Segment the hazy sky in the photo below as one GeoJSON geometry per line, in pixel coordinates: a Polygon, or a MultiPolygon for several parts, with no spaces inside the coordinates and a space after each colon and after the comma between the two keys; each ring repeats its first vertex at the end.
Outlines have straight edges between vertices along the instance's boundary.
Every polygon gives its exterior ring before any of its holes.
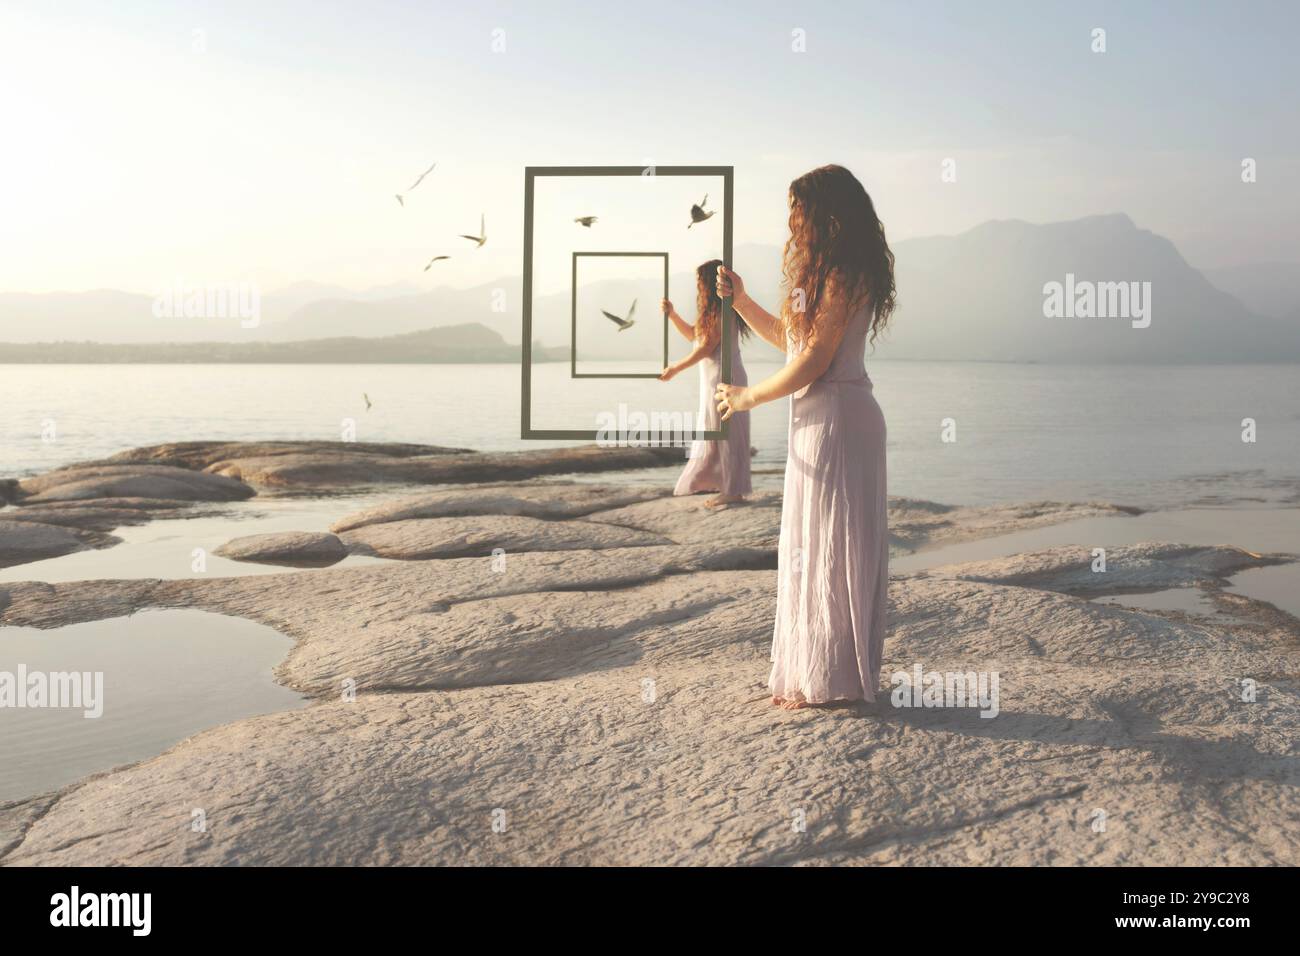
{"type": "Polygon", "coordinates": [[[961,231],[992,217],[1048,221],[1119,210],[1174,240],[1194,265],[1217,266],[1257,260],[1300,261],[1300,86],[1293,47],[1300,19],[1296,3],[728,3],[211,2],[0,2],[0,290],[154,289],[169,282],[257,281],[265,290],[305,278],[357,287],[393,283],[470,285],[521,271],[522,169],[528,164],[728,164],[737,167],[736,241],[780,242],[788,180],[815,165],[834,160],[853,168],[872,194],[893,238],[961,231]],[[401,209],[392,197],[436,159],[440,166],[401,209]],[[455,234],[475,232],[484,213],[490,241],[477,252],[455,234]],[[441,274],[420,272],[430,255],[456,254],[441,274]],[[1240,182],[1242,157],[1258,160],[1258,183],[1240,182]],[[1095,26],[1107,30],[1107,53],[1090,51],[1095,26]],[[940,163],[956,159],[957,183],[941,183],[940,163]],[[806,53],[791,50],[795,29],[806,31],[806,53]]]}

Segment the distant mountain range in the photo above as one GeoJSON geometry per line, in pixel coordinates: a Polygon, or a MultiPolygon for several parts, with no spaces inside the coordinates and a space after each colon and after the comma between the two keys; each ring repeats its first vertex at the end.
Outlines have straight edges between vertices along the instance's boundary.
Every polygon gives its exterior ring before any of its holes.
{"type": "MultiPolygon", "coordinates": [[[[1189,265],[1169,240],[1136,226],[1126,215],[1117,214],[1039,225],[1014,220],[989,222],[959,235],[911,239],[896,243],[899,307],[890,331],[875,349],[879,358],[1100,363],[1134,362],[1300,361],[1300,264],[1259,264],[1201,272],[1189,265]],[[1047,317],[1044,313],[1045,285],[1068,282],[1072,288],[1093,283],[1150,283],[1151,325],[1139,329],[1125,316],[1084,318],[1047,317]]],[[[466,289],[439,288],[425,293],[402,285],[358,292],[316,283],[299,283],[262,298],[260,324],[244,329],[237,319],[156,318],[153,297],[110,291],[43,294],[0,294],[0,343],[102,342],[120,345],[169,342],[175,347],[153,346],[147,354],[207,358],[99,359],[117,361],[335,361],[331,356],[350,352],[352,361],[382,361],[404,349],[408,361],[451,361],[445,358],[411,359],[409,355],[506,355],[465,361],[514,360],[518,353],[522,283],[516,276],[466,289]]],[[[738,245],[733,259],[754,297],[773,310],[778,304],[780,250],[773,245],[738,245]]],[[[546,360],[567,356],[570,305],[567,291],[537,297],[534,312],[534,339],[544,343],[546,360]]],[[[55,349],[0,348],[0,361],[80,361],[47,357],[76,353],[69,343],[55,349]]],[[[671,277],[671,296],[688,318],[694,307],[693,274],[677,269],[671,277]]],[[[580,348],[583,358],[626,358],[628,339],[611,338],[598,349],[580,348]]],[[[614,280],[594,287],[603,301],[629,303],[634,287],[614,280]]],[[[655,321],[656,302],[639,302],[638,321],[655,321]]],[[[101,354],[146,354],[122,349],[101,354]]]]}
{"type": "Polygon", "coordinates": [[[1107,363],[1138,362],[1169,363],[1300,360],[1300,323],[1251,312],[1240,300],[1217,288],[1184,260],[1170,240],[1136,227],[1126,215],[1108,215],[1046,225],[1012,221],[991,221],[958,236],[908,240],[896,245],[899,306],[892,329],[878,346],[877,355],[889,358],[1107,363]],[[1139,329],[1126,317],[1047,317],[1044,313],[1045,285],[1070,281],[1074,286],[1105,283],[1150,283],[1150,325],[1139,329]]]}
{"type": "MultiPolygon", "coordinates": [[[[510,363],[519,361],[520,346],[506,343],[498,333],[475,322],[390,336],[372,337],[337,337],[288,342],[113,343],[77,342],[31,343],[0,343],[0,363],[90,364],[95,363],[126,363],[345,364],[366,363],[385,364],[510,363]]],[[[535,361],[568,361],[568,348],[553,349],[539,346],[534,349],[535,361]]]]}
{"type": "Polygon", "coordinates": [[[1248,263],[1235,267],[1201,270],[1214,286],[1235,297],[1254,313],[1275,318],[1285,318],[1300,321],[1300,263],[1280,263],[1248,263]]]}

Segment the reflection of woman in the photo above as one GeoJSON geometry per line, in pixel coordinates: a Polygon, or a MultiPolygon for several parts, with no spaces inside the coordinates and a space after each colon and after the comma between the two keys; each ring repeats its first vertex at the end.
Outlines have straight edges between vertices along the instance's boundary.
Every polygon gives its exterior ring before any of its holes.
{"type": "Polygon", "coordinates": [[[788,451],[779,549],[777,607],[769,684],[774,704],[787,708],[861,699],[875,700],[884,637],[888,576],[885,423],[864,368],[864,347],[885,327],[895,305],[894,260],[870,197],[848,169],[827,165],[802,176],[790,185],[790,236],[785,247],[783,270],[788,293],[779,318],[763,310],[747,295],[740,277],[726,269],[718,269],[718,293],[733,296],[733,307],[759,335],[788,354],[784,369],[750,388],[743,382],[717,385],[717,398],[724,420],[762,403],[791,395],[788,451]]]}
{"type": "MultiPolygon", "coordinates": [[[[717,430],[721,425],[714,397],[721,373],[721,326],[722,302],[716,291],[717,273],[723,262],[714,259],[697,268],[697,320],[694,326],[684,321],[666,298],[661,305],[676,329],[695,346],[687,357],[663,370],[659,378],[665,382],[696,363],[700,366],[701,402],[697,430],[717,430]]],[[[731,420],[727,439],[697,440],[691,444],[688,462],[674,489],[674,495],[687,495],[712,491],[720,493],[705,504],[714,507],[741,501],[751,490],[750,461],[750,429],[748,413],[741,413],[731,420]]],[[[732,318],[730,331],[731,379],[744,385],[747,379],[739,348],[739,338],[749,334],[748,328],[732,318]]]]}

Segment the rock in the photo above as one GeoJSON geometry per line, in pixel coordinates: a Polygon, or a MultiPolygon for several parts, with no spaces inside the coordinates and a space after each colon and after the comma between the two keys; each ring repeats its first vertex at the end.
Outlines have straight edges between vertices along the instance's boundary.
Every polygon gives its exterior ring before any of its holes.
{"type": "Polygon", "coordinates": [[[138,509],[77,506],[64,507],[16,508],[0,511],[0,520],[30,522],[108,532],[119,526],[147,523],[150,519],[149,513],[138,509]]]}
{"type": "Polygon", "coordinates": [[[5,512],[0,515],[0,567],[7,567],[60,556],[83,550],[107,546],[120,540],[101,533],[53,524],[45,524],[32,521],[10,520],[5,512]]]}
{"type": "MultiPolygon", "coordinates": [[[[586,517],[565,512],[572,494],[523,485],[439,490],[346,518],[339,539],[358,550],[425,556],[472,550],[478,555],[242,577],[0,584],[0,625],[51,627],[158,607],[188,607],[255,619],[295,639],[276,677],[316,699],[310,707],[217,726],[139,764],[105,771],[55,793],[0,806],[0,862],[5,865],[792,864],[1252,865],[1300,863],[1300,775],[1293,748],[1300,722],[1296,620],[1242,598],[1231,626],[1089,602],[1090,551],[1066,549],[892,577],[881,692],[875,704],[790,712],[771,708],[766,687],[776,575],[771,569],[780,511],[775,495],[715,513],[702,508],[704,497],[618,501],[618,490],[593,494],[586,517]],[[894,707],[892,676],[922,671],[998,675],[997,717],[973,709],[894,707]],[[207,832],[188,829],[194,806],[207,814],[207,832]],[[1256,681],[1256,700],[1242,702],[1241,681],[1256,681]],[[531,514],[461,514],[503,507],[531,514]],[[1098,808],[1108,815],[1104,832],[1092,828],[1098,808]],[[493,546],[507,547],[504,563],[487,556],[493,546]]],[[[895,500],[900,545],[918,546],[1095,514],[1124,514],[1101,506],[1042,505],[969,509],[895,500]]],[[[1214,589],[1233,570],[1279,559],[1230,549],[1147,544],[1108,553],[1108,587],[1194,582],[1214,589]]]]}
{"type": "Polygon", "coordinates": [[[266,490],[296,493],[314,491],[329,492],[388,483],[430,484],[513,481],[548,475],[637,469],[682,464],[682,449],[585,446],[491,453],[431,446],[337,442],[284,442],[266,443],[190,442],[135,449],[113,457],[112,462],[180,462],[208,473],[231,477],[266,490]]]}
{"type": "Polygon", "coordinates": [[[1084,547],[1061,547],[984,562],[971,562],[937,568],[933,573],[967,580],[1024,586],[1082,595],[1093,595],[1199,586],[1225,586],[1229,576],[1247,568],[1260,567],[1295,560],[1295,555],[1259,555],[1231,546],[1194,546],[1145,542],[1129,546],[1106,549],[1105,572],[1093,570],[1095,557],[1091,549],[1084,547]]]}
{"type": "Polygon", "coordinates": [[[516,515],[542,519],[573,518],[669,495],[671,490],[665,488],[606,486],[574,482],[551,482],[527,484],[515,483],[446,488],[391,500],[341,519],[330,526],[337,534],[364,526],[413,518],[477,515],[516,515]]]}
{"type": "Polygon", "coordinates": [[[9,478],[4,479],[0,479],[0,507],[15,500],[19,494],[19,487],[17,479],[9,478]]]}
{"type": "Polygon", "coordinates": [[[1138,508],[1101,503],[1071,503],[1043,502],[975,507],[954,506],[913,499],[893,497],[889,502],[889,527],[892,543],[905,550],[914,551],[926,546],[949,544],[968,539],[993,536],[1086,518],[1131,516],[1142,513],[1138,508]]]}
{"type": "Polygon", "coordinates": [[[202,471],[220,462],[243,458],[267,458],[285,455],[319,454],[368,455],[394,459],[456,454],[473,454],[471,449],[407,443],[382,443],[327,441],[287,441],[253,442],[189,441],[134,448],[114,455],[108,461],[114,463],[151,463],[202,471]]]}
{"type": "Polygon", "coordinates": [[[52,511],[59,513],[72,513],[75,509],[92,508],[102,508],[129,511],[147,512],[166,511],[184,511],[188,517],[203,512],[195,510],[195,504],[185,500],[130,497],[110,497],[81,501],[63,501],[43,502],[27,500],[22,502],[22,512],[36,514],[52,511]]]}
{"type": "Polygon", "coordinates": [[[296,566],[329,566],[347,557],[347,550],[342,541],[334,534],[322,532],[285,532],[258,534],[236,538],[216,549],[215,553],[232,560],[296,566]]]}
{"type": "MultiPolygon", "coordinates": [[[[770,707],[765,686],[774,571],[663,575],[623,591],[503,593],[514,571],[477,584],[454,569],[483,563],[463,560],[395,567],[399,581],[365,569],[167,583],[136,598],[283,614],[308,646],[324,639],[332,651],[315,659],[323,677],[319,702],[303,710],[251,718],[193,736],[158,757],[89,778],[56,794],[0,807],[0,859],[6,865],[556,865],[769,865],[855,863],[1081,865],[1300,863],[1300,833],[1287,824],[1300,809],[1293,744],[1300,706],[1281,640],[1255,641],[1031,589],[924,576],[897,578],[883,680],[899,669],[998,671],[998,716],[988,720],[971,708],[897,708],[885,694],[875,705],[789,712],[770,707]],[[435,609],[416,580],[436,581],[444,568],[464,579],[463,601],[435,609]],[[1233,674],[1260,675],[1260,699],[1243,704],[1233,674]],[[208,831],[196,834],[187,825],[195,805],[205,810],[208,831]],[[359,681],[355,701],[339,699],[343,679],[359,681]],[[360,602],[354,586],[365,580],[380,588],[360,602]],[[1108,815],[1104,833],[1090,826],[1099,807],[1108,815]],[[1132,628],[1150,629],[1150,637],[1125,645],[1132,628]]],[[[87,583],[43,599],[82,609],[102,591],[87,583]]],[[[527,555],[514,586],[536,586],[541,555],[527,555]]],[[[7,614],[40,606],[22,585],[7,614]]]]}
{"type": "Polygon", "coordinates": [[[406,560],[490,555],[495,548],[508,552],[538,552],[618,548],[668,544],[667,538],[633,529],[583,521],[549,521],[513,515],[477,515],[451,518],[418,518],[367,525],[340,535],[351,553],[406,560]]]}
{"type": "Polygon", "coordinates": [[[641,529],[663,535],[678,544],[703,545],[749,549],[775,557],[779,538],[781,515],[781,496],[773,491],[753,494],[747,502],[718,509],[710,509],[704,505],[713,495],[664,497],[590,515],[588,520],[641,529]]]}
{"type": "Polygon", "coordinates": [[[184,501],[234,501],[252,497],[253,489],[238,481],[227,477],[204,474],[170,466],[154,465],[122,464],[109,465],[72,466],[21,481],[20,486],[24,495],[23,503],[33,503],[111,498],[166,499],[184,501]]]}

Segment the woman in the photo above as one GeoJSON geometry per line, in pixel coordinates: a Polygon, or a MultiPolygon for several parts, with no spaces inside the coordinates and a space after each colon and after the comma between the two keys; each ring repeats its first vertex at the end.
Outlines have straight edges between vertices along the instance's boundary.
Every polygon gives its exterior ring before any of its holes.
{"type": "MultiPolygon", "coordinates": [[[[702,430],[717,430],[721,426],[714,396],[721,374],[721,327],[722,301],[716,290],[718,268],[724,264],[715,258],[697,268],[697,320],[694,326],[682,319],[668,299],[662,300],[662,308],[682,336],[695,345],[687,357],[663,370],[658,378],[666,382],[693,365],[700,365],[701,400],[698,427],[702,430]]],[[[727,438],[723,440],[696,440],[691,445],[688,462],[674,489],[674,495],[688,495],[711,491],[719,494],[705,503],[707,507],[718,507],[741,501],[751,492],[749,414],[739,412],[730,425],[727,438]]],[[[739,348],[739,339],[749,334],[749,328],[731,319],[731,379],[744,386],[747,380],[739,348]]]]}
{"type": "Polygon", "coordinates": [[[846,701],[875,699],[884,638],[888,575],[885,423],[864,368],[864,348],[884,329],[895,307],[894,259],[870,197],[849,170],[831,164],[804,174],[789,186],[790,236],[785,245],[783,268],[787,296],[778,318],[762,309],[747,295],[741,278],[723,267],[718,270],[718,294],[733,296],[733,307],[756,333],[788,354],[784,369],[752,387],[739,383],[719,383],[716,394],[723,421],[763,403],[791,395],[788,454],[779,550],[777,607],[769,684],[774,704],[788,709],[846,701]]]}

